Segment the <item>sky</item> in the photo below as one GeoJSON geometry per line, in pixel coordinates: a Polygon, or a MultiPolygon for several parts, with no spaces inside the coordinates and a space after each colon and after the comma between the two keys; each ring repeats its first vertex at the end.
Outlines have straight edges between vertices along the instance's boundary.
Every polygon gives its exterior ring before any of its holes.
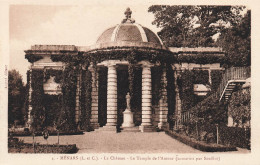
{"type": "Polygon", "coordinates": [[[151,31],[157,32],[161,30],[151,23],[154,19],[154,15],[152,13],[148,13],[148,9],[149,5],[140,5],[136,6],[132,5],[112,5],[108,6],[97,5],[73,6],[27,5],[11,5],[9,9],[9,23],[10,65],[10,69],[16,69],[22,74],[24,83],[26,83],[26,72],[31,64],[25,59],[25,54],[24,50],[30,49],[31,46],[36,44],[59,45],[89,46],[94,44],[101,33],[108,28],[120,23],[125,17],[124,12],[128,6],[132,11],[132,18],[138,23],[153,30],[151,31]]]}

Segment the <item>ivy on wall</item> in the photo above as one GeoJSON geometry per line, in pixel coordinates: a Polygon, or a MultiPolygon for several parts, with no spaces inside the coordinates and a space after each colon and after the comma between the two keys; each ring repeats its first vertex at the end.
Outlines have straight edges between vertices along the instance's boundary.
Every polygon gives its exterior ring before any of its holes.
{"type": "Polygon", "coordinates": [[[62,86],[62,104],[61,119],[63,120],[59,121],[62,123],[58,123],[60,127],[60,130],[65,130],[63,131],[70,130],[74,130],[76,129],[75,116],[76,96],[77,81],[77,77],[78,71],[77,73],[77,68],[72,65],[68,64],[63,72],[62,86]]]}
{"type": "Polygon", "coordinates": [[[191,78],[193,79],[193,83],[196,84],[202,84],[206,85],[209,84],[209,74],[208,70],[193,70],[193,72],[192,70],[193,74],[191,78]]]}
{"type": "Polygon", "coordinates": [[[205,64],[220,63],[224,63],[226,59],[227,58],[223,55],[215,54],[213,54],[209,52],[202,53],[201,51],[201,53],[193,52],[193,54],[179,54],[177,60],[179,62],[193,63],[200,64],[205,64]]]}
{"type": "Polygon", "coordinates": [[[26,54],[25,57],[30,63],[36,62],[37,61],[43,58],[42,56],[38,55],[30,54],[26,54]]]}
{"type": "Polygon", "coordinates": [[[134,121],[135,125],[140,125],[142,121],[141,114],[142,114],[141,109],[142,97],[142,68],[140,67],[135,67],[134,69],[133,86],[133,91],[134,91],[132,96],[131,97],[131,103],[130,101],[131,107],[131,111],[134,112],[134,121]]]}
{"type": "Polygon", "coordinates": [[[26,74],[27,74],[27,79],[26,90],[25,101],[24,108],[26,111],[24,118],[26,122],[27,120],[28,122],[28,116],[29,102],[30,101],[29,98],[29,93],[31,81],[31,72],[29,69],[26,74]]]}
{"type": "Polygon", "coordinates": [[[106,124],[107,120],[107,84],[108,68],[106,67],[100,67],[99,70],[98,75],[99,73],[98,80],[98,121],[100,125],[100,126],[104,126],[106,124]]]}
{"type": "MultiPolygon", "coordinates": [[[[180,76],[177,80],[177,83],[179,87],[180,91],[180,98],[182,101],[182,110],[183,112],[188,111],[199,102],[205,97],[201,97],[194,94],[194,84],[197,83],[201,84],[206,82],[204,79],[198,78],[194,78],[198,75],[194,74],[197,72],[202,73],[204,72],[196,71],[192,71],[186,70],[182,72],[180,76]],[[201,80],[203,82],[201,82],[197,80],[201,80]]],[[[207,80],[207,85],[208,83],[208,79],[205,80],[207,80]]],[[[205,76],[200,76],[203,77],[205,76]]]]}
{"type": "Polygon", "coordinates": [[[211,77],[212,83],[211,88],[211,92],[216,92],[219,87],[220,84],[222,79],[223,73],[223,71],[221,70],[211,70],[211,77]]]}
{"type": "MultiPolygon", "coordinates": [[[[112,47],[104,49],[97,49],[86,52],[78,52],[78,55],[71,55],[60,53],[60,55],[51,55],[51,58],[54,62],[59,61],[65,62],[66,66],[64,71],[51,69],[47,69],[44,74],[42,80],[48,80],[51,76],[55,76],[55,83],[61,83],[63,96],[61,100],[62,104],[60,124],[62,129],[66,130],[70,129],[74,129],[76,125],[75,120],[75,108],[76,84],[77,80],[75,75],[77,75],[81,69],[80,66],[85,65],[87,69],[91,63],[95,73],[95,77],[92,81],[91,74],[88,70],[82,70],[81,94],[80,98],[81,114],[82,114],[80,119],[81,123],[81,129],[87,130],[90,122],[91,110],[91,83],[94,79],[96,86],[97,72],[97,63],[107,60],[126,60],[130,64],[128,68],[129,90],[131,97],[131,106],[134,112],[140,110],[141,100],[141,77],[141,70],[136,67],[136,63],[143,60],[147,60],[153,63],[159,63],[163,66],[167,66],[178,61],[181,62],[210,63],[221,62],[225,59],[221,56],[215,55],[197,54],[190,57],[186,55],[185,56],[181,54],[177,57],[177,55],[167,50],[157,49],[142,47],[112,47]]],[[[184,71],[182,74],[178,84],[181,90],[182,108],[184,111],[188,111],[193,106],[201,99],[193,93],[193,84],[195,83],[208,84],[208,71],[196,71],[192,72],[188,71],[184,71]]],[[[174,99],[175,93],[173,85],[174,80],[172,70],[167,69],[167,90],[168,97],[169,109],[174,109],[175,103],[172,103],[174,99]],[[173,91],[172,94],[168,91],[173,91]]],[[[34,62],[42,58],[42,56],[27,54],[26,57],[29,62],[34,62]]],[[[153,93],[153,103],[158,102],[160,95],[156,97],[153,93]]],[[[141,112],[137,112],[134,114],[140,116],[141,112]]],[[[157,72],[161,72],[160,68],[157,72]]],[[[157,88],[161,88],[160,84],[157,88]]]]}
{"type": "Polygon", "coordinates": [[[32,128],[36,131],[41,129],[44,123],[45,119],[45,109],[43,105],[43,97],[44,93],[43,86],[44,73],[43,70],[37,69],[33,69],[31,75],[31,83],[32,91],[31,102],[32,108],[31,115],[33,119],[31,124],[32,128]]]}
{"type": "Polygon", "coordinates": [[[43,105],[45,109],[45,117],[44,124],[42,124],[46,127],[57,127],[57,123],[59,119],[59,115],[61,110],[61,100],[62,96],[60,95],[54,95],[44,94],[43,97],[43,105]]]}
{"type": "Polygon", "coordinates": [[[51,75],[53,77],[55,77],[54,80],[56,83],[60,83],[62,79],[62,70],[50,69],[46,69],[44,72],[44,82],[46,82],[49,78],[50,80],[51,75]]]}
{"type": "MultiPolygon", "coordinates": [[[[85,69],[81,71],[81,87],[80,104],[81,109],[80,107],[81,112],[80,119],[80,126],[82,130],[87,131],[88,129],[88,127],[87,127],[90,123],[90,116],[89,112],[91,109],[91,105],[89,108],[89,101],[91,104],[91,96],[89,96],[89,88],[91,88],[91,80],[89,80],[88,72],[85,69]]],[[[91,94],[91,91],[90,92],[91,94]]]]}
{"type": "Polygon", "coordinates": [[[161,66],[156,66],[158,67],[154,67],[151,69],[152,77],[152,104],[153,106],[157,106],[159,105],[159,101],[161,97],[161,92],[160,90],[162,86],[161,82],[162,74],[163,71],[161,66]]]}
{"type": "MultiPolygon", "coordinates": [[[[173,114],[174,116],[174,112],[176,103],[175,95],[176,97],[175,88],[176,87],[175,84],[174,71],[173,71],[171,66],[169,65],[166,66],[166,70],[167,86],[166,85],[167,93],[167,97],[168,101],[167,99],[168,105],[168,122],[172,122],[172,120],[171,121],[173,114]]],[[[172,124],[174,123],[170,123],[172,124]]]]}

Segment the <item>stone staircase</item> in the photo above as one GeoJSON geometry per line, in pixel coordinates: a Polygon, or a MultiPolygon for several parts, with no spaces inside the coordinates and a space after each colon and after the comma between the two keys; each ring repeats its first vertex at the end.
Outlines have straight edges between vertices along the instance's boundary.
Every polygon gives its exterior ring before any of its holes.
{"type": "Polygon", "coordinates": [[[227,69],[223,76],[222,81],[218,90],[216,93],[219,97],[219,101],[223,100],[227,102],[230,98],[232,94],[232,93],[238,85],[240,85],[246,83],[246,78],[247,80],[250,76],[250,67],[232,67],[228,69],[227,69]]]}

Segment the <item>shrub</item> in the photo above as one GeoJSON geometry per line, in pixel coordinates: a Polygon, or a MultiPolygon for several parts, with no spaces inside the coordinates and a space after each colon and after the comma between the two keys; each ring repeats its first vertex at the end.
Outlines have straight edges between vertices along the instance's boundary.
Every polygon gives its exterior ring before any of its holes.
{"type": "Polygon", "coordinates": [[[183,143],[188,145],[194,148],[202,151],[211,152],[221,152],[232,151],[236,151],[236,148],[231,146],[226,146],[218,144],[207,144],[203,142],[201,142],[187,136],[179,134],[173,131],[166,131],[166,135],[167,134],[172,137],[182,142],[183,143]]]}
{"type": "Polygon", "coordinates": [[[230,115],[233,117],[234,122],[238,125],[243,124],[241,125],[246,125],[246,122],[250,121],[251,117],[251,89],[249,88],[245,89],[241,89],[237,91],[232,93],[231,99],[230,99],[228,107],[230,115]]]}
{"type": "Polygon", "coordinates": [[[250,149],[250,143],[251,133],[250,129],[241,128],[237,127],[233,127],[221,126],[223,127],[219,127],[220,143],[224,145],[232,146],[236,146],[238,147],[250,149]]]}

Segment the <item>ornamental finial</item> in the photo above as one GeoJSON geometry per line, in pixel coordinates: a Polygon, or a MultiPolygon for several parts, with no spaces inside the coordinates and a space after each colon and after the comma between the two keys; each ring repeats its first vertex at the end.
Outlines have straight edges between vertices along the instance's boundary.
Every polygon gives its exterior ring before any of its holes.
{"type": "Polygon", "coordinates": [[[131,16],[132,12],[130,8],[128,7],[124,13],[126,18],[124,19],[123,19],[122,23],[134,23],[135,21],[135,20],[131,18],[131,16]]]}
{"type": "Polygon", "coordinates": [[[132,12],[130,8],[128,7],[125,12],[124,15],[125,13],[126,19],[132,18],[131,17],[132,12]]]}

